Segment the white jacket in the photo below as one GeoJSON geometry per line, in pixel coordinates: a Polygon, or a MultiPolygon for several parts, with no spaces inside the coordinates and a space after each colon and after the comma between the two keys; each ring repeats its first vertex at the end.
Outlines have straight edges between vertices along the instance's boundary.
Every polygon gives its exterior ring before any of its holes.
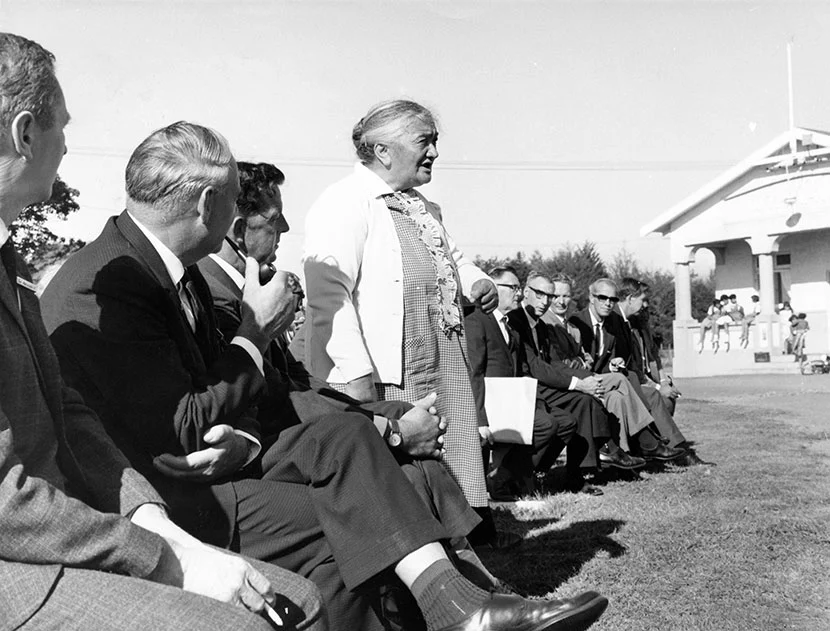
{"type": "MultiPolygon", "coordinates": [[[[403,274],[400,245],[390,212],[381,196],[395,192],[375,173],[358,162],[352,174],[326,189],[310,210],[306,219],[303,263],[308,296],[304,363],[312,374],[333,383],[345,383],[372,372],[375,382],[402,384],[403,324],[403,274]]],[[[459,273],[463,291],[468,297],[474,281],[489,278],[466,258],[444,230],[444,237],[459,273]]],[[[424,199],[428,211],[441,222],[440,207],[424,199]]]]}

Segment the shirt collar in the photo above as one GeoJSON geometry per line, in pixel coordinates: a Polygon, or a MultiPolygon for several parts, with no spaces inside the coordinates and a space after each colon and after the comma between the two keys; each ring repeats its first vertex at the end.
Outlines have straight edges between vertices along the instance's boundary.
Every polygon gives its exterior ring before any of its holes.
{"type": "Polygon", "coordinates": [[[378,198],[384,195],[391,194],[395,192],[383,179],[364,165],[358,162],[354,168],[354,174],[365,188],[367,193],[373,198],[378,198]]]}
{"type": "Polygon", "coordinates": [[[10,234],[8,229],[4,221],[0,218],[0,248],[9,240],[10,234]]]}
{"type": "Polygon", "coordinates": [[[617,309],[616,311],[619,313],[625,322],[629,322],[629,320],[622,309],[617,309]]]}
{"type": "Polygon", "coordinates": [[[223,271],[227,274],[240,290],[243,290],[245,283],[245,278],[239,271],[217,254],[212,253],[208,256],[218,264],[223,271]]]}
{"type": "Polygon", "coordinates": [[[551,310],[549,310],[548,313],[550,318],[552,318],[557,324],[561,326],[565,326],[565,322],[563,318],[562,318],[551,310]]]}
{"type": "Polygon", "coordinates": [[[599,320],[591,309],[589,307],[588,312],[589,314],[591,319],[592,327],[594,327],[598,325],[602,328],[603,324],[603,321],[599,320]]]}
{"type": "Polygon", "coordinates": [[[184,267],[178,257],[132,214],[128,210],[128,215],[147,238],[162,260],[174,286],[178,286],[184,274],[184,267]]]}
{"type": "Polygon", "coordinates": [[[531,315],[524,307],[520,307],[528,321],[531,327],[531,328],[535,327],[538,322],[538,319],[532,316],[531,315]]]}
{"type": "Polygon", "coordinates": [[[501,323],[503,319],[506,316],[497,308],[492,312],[497,321],[501,323]]]}

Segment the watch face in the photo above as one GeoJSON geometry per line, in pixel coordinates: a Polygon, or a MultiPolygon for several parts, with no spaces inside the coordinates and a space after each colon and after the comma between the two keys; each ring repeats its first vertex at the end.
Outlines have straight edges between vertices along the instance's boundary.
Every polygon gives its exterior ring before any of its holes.
{"type": "Polygon", "coordinates": [[[402,434],[398,432],[394,432],[390,434],[388,441],[390,446],[395,447],[399,447],[402,443],[402,434]]]}

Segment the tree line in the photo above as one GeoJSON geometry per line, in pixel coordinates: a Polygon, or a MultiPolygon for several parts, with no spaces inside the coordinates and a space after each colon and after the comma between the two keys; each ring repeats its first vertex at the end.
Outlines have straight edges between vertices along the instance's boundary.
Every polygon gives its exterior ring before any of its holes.
{"type": "MultiPolygon", "coordinates": [[[[613,256],[610,262],[606,263],[597,251],[594,242],[586,241],[578,245],[567,245],[545,256],[538,250],[529,255],[521,251],[510,257],[475,257],[475,264],[485,271],[497,266],[511,266],[517,270],[520,279],[523,283],[529,272],[534,270],[548,274],[565,273],[574,280],[573,297],[578,309],[584,309],[588,303],[588,286],[595,280],[603,277],[618,280],[630,276],[650,285],[649,300],[649,317],[655,341],[663,347],[670,349],[673,345],[673,332],[672,323],[675,317],[675,291],[673,274],[667,270],[644,268],[629,251],[623,248],[613,256]]],[[[691,280],[692,312],[699,320],[705,315],[714,295],[715,289],[714,274],[710,273],[706,278],[693,274],[691,280]]]]}

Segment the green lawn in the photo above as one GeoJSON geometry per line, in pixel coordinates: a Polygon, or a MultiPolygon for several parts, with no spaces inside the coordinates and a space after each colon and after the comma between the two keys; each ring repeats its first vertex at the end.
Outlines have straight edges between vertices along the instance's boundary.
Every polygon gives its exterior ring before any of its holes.
{"type": "Polygon", "coordinates": [[[493,571],[527,594],[565,596],[593,588],[610,598],[609,610],[592,629],[612,631],[693,630],[741,631],[796,629],[824,631],[830,628],[830,375],[810,376],[756,376],[686,380],[678,385],[683,392],[676,418],[687,437],[695,443],[699,457],[717,464],[683,469],[670,466],[645,471],[637,479],[599,478],[604,497],[555,494],[529,504],[504,505],[496,511],[500,526],[526,534],[523,547],[509,553],[493,553],[484,560],[493,571]]]}

